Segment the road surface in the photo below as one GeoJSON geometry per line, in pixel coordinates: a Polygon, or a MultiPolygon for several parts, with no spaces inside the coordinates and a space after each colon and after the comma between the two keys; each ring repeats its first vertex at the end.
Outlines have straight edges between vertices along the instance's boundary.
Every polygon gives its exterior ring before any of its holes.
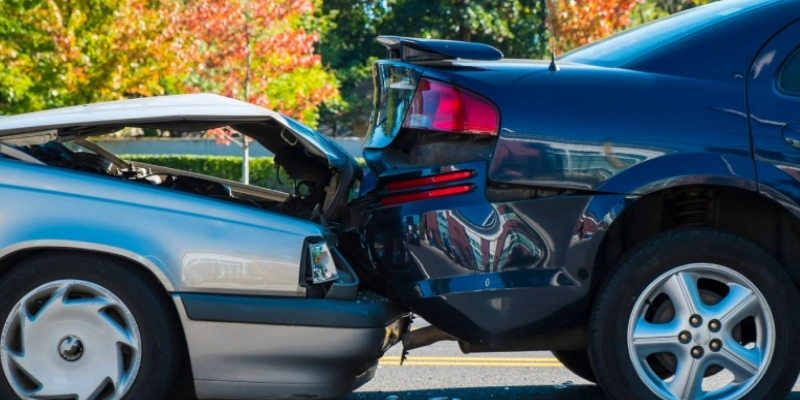
{"type": "MultiPolygon", "coordinates": [[[[488,353],[463,355],[455,342],[441,342],[428,347],[411,351],[409,357],[403,366],[398,366],[402,346],[398,345],[388,351],[381,363],[375,378],[351,395],[343,397],[342,400],[481,400],[488,399],[531,400],[563,400],[578,399],[583,400],[606,399],[598,387],[574,375],[558,363],[549,352],[488,353]]],[[[788,399],[800,400],[800,381],[788,399]]],[[[421,326],[416,321],[414,326],[421,326]]]]}

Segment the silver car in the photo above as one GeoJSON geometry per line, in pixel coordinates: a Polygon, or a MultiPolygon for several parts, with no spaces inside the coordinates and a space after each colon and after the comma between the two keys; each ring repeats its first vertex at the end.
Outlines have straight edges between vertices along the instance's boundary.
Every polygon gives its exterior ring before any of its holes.
{"type": "Polygon", "coordinates": [[[201,94],[147,98],[94,104],[0,118],[0,286],[1,360],[0,399],[170,399],[193,390],[199,398],[334,397],[353,390],[373,377],[378,360],[408,327],[408,314],[383,297],[359,290],[359,279],[337,249],[336,237],[330,230],[362,174],[359,166],[345,151],[319,133],[285,116],[253,105],[214,95],[201,94]],[[195,131],[227,127],[253,138],[276,155],[276,161],[298,184],[297,193],[288,193],[152,165],[124,161],[88,140],[91,136],[114,132],[126,127],[195,131]]]}

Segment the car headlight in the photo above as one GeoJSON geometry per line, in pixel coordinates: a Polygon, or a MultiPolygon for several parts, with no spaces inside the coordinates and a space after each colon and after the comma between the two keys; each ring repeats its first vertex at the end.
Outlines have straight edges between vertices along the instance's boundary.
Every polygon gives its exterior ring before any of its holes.
{"type": "Polygon", "coordinates": [[[338,279],[338,273],[332,256],[327,244],[323,242],[324,243],[310,244],[309,247],[309,251],[310,255],[312,280],[314,284],[317,284],[332,281],[338,279]]]}

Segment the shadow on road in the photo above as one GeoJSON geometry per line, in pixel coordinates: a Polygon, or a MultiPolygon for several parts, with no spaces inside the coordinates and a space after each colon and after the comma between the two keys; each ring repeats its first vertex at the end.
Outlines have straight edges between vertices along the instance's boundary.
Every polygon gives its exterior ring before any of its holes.
{"type": "MultiPolygon", "coordinates": [[[[340,400],[480,400],[486,399],[511,400],[528,400],[532,399],[543,400],[607,400],[601,390],[594,385],[555,386],[547,385],[545,386],[488,387],[460,388],[447,389],[374,392],[364,392],[354,393],[341,398],[340,400]]],[[[786,400],[800,400],[800,392],[792,392],[786,400]]]]}
{"type": "Polygon", "coordinates": [[[598,386],[590,385],[558,386],[547,385],[545,386],[486,387],[462,388],[427,390],[394,391],[380,392],[364,392],[354,393],[341,398],[340,400],[419,400],[476,400],[491,399],[528,400],[532,399],[541,400],[570,400],[574,399],[587,400],[606,400],[598,386]]]}

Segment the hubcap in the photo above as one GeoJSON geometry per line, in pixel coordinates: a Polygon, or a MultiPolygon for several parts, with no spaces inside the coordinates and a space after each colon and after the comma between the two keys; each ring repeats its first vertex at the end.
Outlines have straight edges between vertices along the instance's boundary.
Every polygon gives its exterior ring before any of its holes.
{"type": "Polygon", "coordinates": [[[120,399],[127,393],[136,378],[141,361],[139,329],[129,309],[109,290],[90,282],[74,280],[62,280],[43,285],[26,294],[14,307],[5,322],[0,340],[0,361],[6,377],[12,388],[21,399],[70,398],[79,400],[120,399]]]}
{"type": "Polygon", "coordinates": [[[758,383],[769,365],[774,349],[774,320],[765,298],[752,282],[732,269],[714,264],[697,263],[678,267],[660,276],[645,289],[636,302],[628,324],[628,349],[631,360],[638,375],[651,391],[663,399],[734,399],[743,397],[758,383]],[[661,315],[672,316],[667,321],[661,315]],[[662,311],[669,306],[669,312],[662,311]]]}

